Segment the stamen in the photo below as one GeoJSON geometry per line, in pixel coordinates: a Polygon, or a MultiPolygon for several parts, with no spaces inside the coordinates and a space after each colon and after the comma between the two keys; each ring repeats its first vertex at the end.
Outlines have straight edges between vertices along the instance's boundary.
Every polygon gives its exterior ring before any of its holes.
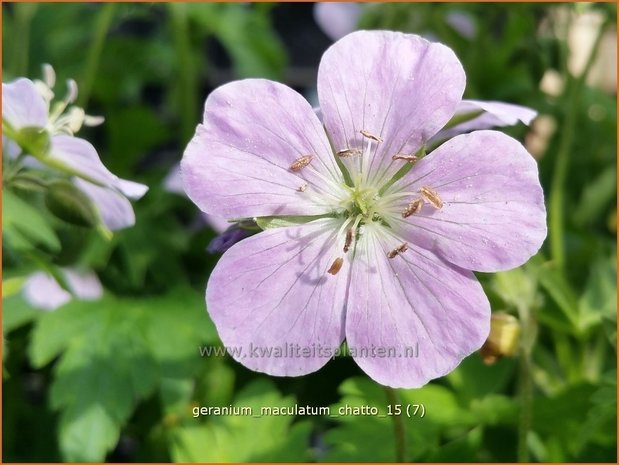
{"type": "Polygon", "coordinates": [[[339,272],[342,267],[344,261],[343,258],[339,257],[334,260],[334,261],[330,267],[327,272],[330,274],[335,275],[339,272]]]}
{"type": "Polygon", "coordinates": [[[419,189],[419,191],[423,198],[431,204],[435,208],[440,210],[443,206],[443,202],[436,191],[424,186],[419,189]]]}
{"type": "Polygon", "coordinates": [[[54,70],[52,66],[48,64],[43,64],[42,68],[43,70],[43,77],[44,81],[43,81],[49,89],[52,89],[55,85],[56,79],[56,75],[54,70]]]}
{"type": "Polygon", "coordinates": [[[388,252],[387,256],[390,260],[394,258],[398,255],[403,253],[408,250],[408,246],[406,243],[402,243],[401,245],[394,249],[389,252],[388,252]]]}
{"type": "Polygon", "coordinates": [[[409,203],[406,207],[402,212],[402,218],[407,218],[412,215],[417,213],[420,211],[424,204],[424,200],[422,198],[418,198],[409,203]]]}
{"type": "Polygon", "coordinates": [[[354,156],[361,155],[362,151],[358,149],[346,148],[348,149],[343,149],[338,151],[335,155],[341,158],[346,158],[354,156]]]}
{"type": "Polygon", "coordinates": [[[297,172],[299,171],[310,164],[314,157],[313,155],[304,155],[296,160],[290,165],[289,169],[292,171],[297,172]]]}
{"type": "Polygon", "coordinates": [[[403,160],[412,163],[416,162],[418,159],[418,157],[414,155],[410,155],[402,154],[398,153],[398,154],[392,156],[392,160],[396,161],[397,160],[403,160]]]}
{"type": "Polygon", "coordinates": [[[377,142],[383,142],[383,140],[382,138],[371,133],[367,131],[363,130],[360,131],[360,132],[364,137],[368,138],[377,142]]]}
{"type": "Polygon", "coordinates": [[[309,184],[305,183],[304,184],[297,188],[296,191],[299,192],[305,192],[306,188],[307,190],[308,185],[309,184]]]}
{"type": "Polygon", "coordinates": [[[352,226],[351,228],[347,230],[344,247],[343,248],[344,253],[348,252],[355,238],[355,230],[352,226]]]}

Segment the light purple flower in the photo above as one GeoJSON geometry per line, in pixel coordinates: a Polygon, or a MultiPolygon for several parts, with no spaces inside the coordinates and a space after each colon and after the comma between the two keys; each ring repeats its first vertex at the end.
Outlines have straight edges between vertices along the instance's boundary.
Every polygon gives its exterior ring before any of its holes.
{"type": "MultiPolygon", "coordinates": [[[[51,105],[53,94],[52,89],[55,79],[52,75],[48,86],[40,81],[34,82],[25,78],[20,78],[8,84],[2,83],[2,105],[4,133],[14,134],[17,140],[21,129],[37,129],[49,135],[49,147],[45,153],[29,154],[35,156],[39,166],[45,165],[53,169],[72,175],[72,182],[87,194],[97,208],[106,227],[113,231],[134,225],[135,220],[133,209],[128,199],[139,199],[147,192],[147,186],[119,178],[109,171],[102,163],[96,150],[88,141],[72,136],[84,124],[92,125],[100,123],[101,119],[87,116],[82,109],[68,105],[77,97],[77,87],[73,81],[69,81],[69,92],[63,101],[51,105]]],[[[24,166],[33,165],[25,161],[24,166]]]]}
{"type": "Polygon", "coordinates": [[[25,300],[33,307],[48,311],[54,310],[70,301],[74,297],[80,300],[98,300],[103,294],[103,288],[96,274],[91,271],[82,271],[69,268],[64,268],[60,270],[71,292],[63,289],[53,276],[44,272],[36,272],[29,276],[24,284],[23,293],[25,300]]]}
{"type": "Polygon", "coordinates": [[[362,8],[361,4],[350,2],[319,2],[314,5],[313,13],[315,21],[329,38],[335,41],[355,30],[358,24],[362,8]]]}
{"type": "Polygon", "coordinates": [[[492,272],[520,266],[536,253],[546,236],[545,209],[535,161],[519,142],[499,132],[485,130],[455,137],[415,163],[412,157],[452,118],[461,102],[466,75],[451,49],[416,36],[384,31],[358,31],[343,38],[325,52],[318,71],[318,94],[325,127],[300,94],[277,82],[255,79],[232,82],[213,91],[206,101],[204,119],[186,150],[181,166],[186,193],[204,212],[228,218],[279,217],[290,225],[269,229],[235,244],[225,253],[210,276],[206,294],[207,308],[225,346],[244,348],[232,356],[253,370],[281,376],[304,375],[322,367],[345,339],[357,363],[374,381],[394,387],[418,387],[453,370],[465,356],[480,348],[489,333],[490,305],[472,271],[492,272]],[[282,350],[293,345],[301,350],[282,350]]]}
{"type": "MultiPolygon", "coordinates": [[[[243,239],[250,236],[253,233],[244,225],[236,223],[231,223],[224,218],[203,213],[201,213],[201,219],[218,234],[208,245],[206,250],[210,253],[222,253],[226,251],[233,245],[243,239]]],[[[176,165],[170,171],[163,181],[164,189],[169,192],[181,195],[186,196],[182,183],[180,169],[180,165],[176,165]]]]}

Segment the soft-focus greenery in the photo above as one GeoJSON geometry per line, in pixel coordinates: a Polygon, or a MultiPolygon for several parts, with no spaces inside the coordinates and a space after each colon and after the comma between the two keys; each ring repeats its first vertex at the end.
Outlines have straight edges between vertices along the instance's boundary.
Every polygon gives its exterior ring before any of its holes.
{"type": "Polygon", "coordinates": [[[79,103],[91,114],[105,115],[105,125],[79,133],[94,143],[107,167],[117,175],[149,184],[150,192],[135,205],[137,224],[106,241],[99,233],[63,223],[19,189],[3,187],[3,461],[394,461],[404,453],[414,461],[616,461],[616,96],[567,66],[571,50],[565,35],[579,15],[598,13],[606,31],[614,31],[615,4],[367,4],[360,21],[362,27],[410,31],[432,36],[454,48],[467,73],[467,97],[518,103],[538,109],[544,123],[505,131],[534,147],[549,210],[549,237],[541,252],[523,267],[506,273],[479,276],[495,310],[518,316],[522,329],[521,347],[516,355],[486,366],[477,353],[468,358],[453,373],[418,390],[401,390],[394,393],[402,404],[424,404],[425,417],[346,416],[192,417],[193,406],[332,406],[377,406],[384,415],[393,395],[367,378],[350,358],[339,358],[315,374],[299,378],[274,378],[251,372],[227,357],[200,358],[199,345],[221,344],[204,308],[203,289],[217,257],[204,252],[214,233],[200,222],[194,204],[163,189],[162,180],[180,157],[199,120],[205,96],[216,86],[236,78],[253,76],[279,79],[311,96],[320,55],[330,42],[313,21],[311,4],[3,4],[3,81],[22,76],[38,79],[42,62],[54,65],[60,82],[75,77],[80,87],[79,103]],[[95,269],[105,286],[105,297],[95,302],[75,301],[51,313],[30,309],[18,292],[26,276],[34,270],[77,264],[95,269]],[[466,38],[445,19],[455,12],[469,14],[477,32],[466,38]],[[554,91],[542,91],[540,81],[552,70],[563,84],[554,91]]]}

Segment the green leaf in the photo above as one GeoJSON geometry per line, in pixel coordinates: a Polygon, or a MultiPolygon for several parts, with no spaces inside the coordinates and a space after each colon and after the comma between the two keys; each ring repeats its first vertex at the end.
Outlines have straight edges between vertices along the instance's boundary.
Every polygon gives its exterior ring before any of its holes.
{"type": "Polygon", "coordinates": [[[599,258],[593,263],[588,281],[584,291],[578,302],[578,316],[577,325],[581,334],[586,333],[599,324],[603,318],[612,318],[617,313],[617,280],[616,257],[599,258]]]}
{"type": "Polygon", "coordinates": [[[104,461],[106,454],[116,445],[121,429],[130,417],[137,402],[151,394],[163,376],[177,376],[194,374],[200,366],[198,344],[205,339],[214,339],[214,329],[204,310],[204,301],[201,294],[187,288],[180,288],[162,296],[141,299],[117,298],[108,295],[96,302],[74,301],[52,313],[43,315],[36,323],[30,348],[30,358],[34,366],[41,367],[60,355],[60,360],[55,367],[50,399],[52,408],[60,412],[59,443],[64,459],[70,461],[104,461]]]}
{"type": "Polygon", "coordinates": [[[177,462],[221,462],[306,461],[309,444],[310,423],[301,422],[291,426],[294,416],[261,415],[262,407],[293,407],[295,403],[293,397],[281,397],[272,382],[265,380],[260,380],[252,383],[242,390],[233,404],[234,407],[249,407],[253,415],[224,415],[208,417],[205,423],[195,421],[188,426],[180,427],[174,430],[171,451],[172,459],[177,462]]]}
{"type": "Polygon", "coordinates": [[[16,329],[30,322],[45,313],[40,310],[32,308],[23,298],[21,295],[12,295],[8,296],[3,293],[2,304],[2,322],[3,332],[7,334],[16,329]]]}
{"type": "Polygon", "coordinates": [[[60,250],[60,243],[55,233],[44,217],[32,206],[10,191],[3,189],[2,209],[3,234],[6,239],[9,246],[19,250],[27,251],[36,248],[37,245],[42,245],[52,251],[56,251],[60,250]]]}
{"type": "Polygon", "coordinates": [[[191,18],[204,27],[207,33],[211,33],[219,40],[230,56],[237,76],[241,78],[252,77],[262,77],[276,79],[281,77],[286,63],[286,53],[282,43],[270,26],[267,12],[255,8],[251,5],[239,4],[191,4],[188,9],[191,18]]]}
{"type": "MultiPolygon", "coordinates": [[[[383,387],[365,378],[353,378],[345,381],[340,387],[342,398],[339,402],[331,407],[331,416],[339,425],[325,433],[325,441],[331,446],[325,457],[326,461],[336,461],[341,462],[358,461],[391,462],[395,461],[395,442],[393,432],[393,418],[387,415],[388,398],[383,387]],[[352,407],[373,406],[379,410],[379,415],[339,415],[341,408],[352,407]]],[[[396,390],[405,411],[407,405],[423,404],[426,416],[402,416],[407,432],[407,444],[413,461],[438,448],[441,431],[471,424],[474,420],[469,413],[460,407],[452,391],[445,387],[433,384],[429,384],[420,389],[396,390]]]]}

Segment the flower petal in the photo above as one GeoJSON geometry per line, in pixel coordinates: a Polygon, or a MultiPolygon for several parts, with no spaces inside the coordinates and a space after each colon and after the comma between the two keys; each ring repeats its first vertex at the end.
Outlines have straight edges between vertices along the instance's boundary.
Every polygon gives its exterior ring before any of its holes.
{"type": "Polygon", "coordinates": [[[73,183],[89,197],[99,212],[103,223],[112,231],[130,227],[135,224],[135,214],[132,206],[128,199],[122,194],[114,189],[98,186],[78,178],[73,178],[73,183]]]}
{"type": "Polygon", "coordinates": [[[332,205],[340,199],[336,196],[343,181],[322,126],[308,102],[299,94],[285,85],[263,79],[248,79],[227,84],[213,91],[207,99],[205,106],[204,123],[198,126],[196,133],[186,149],[181,165],[182,176],[186,193],[204,212],[226,218],[278,215],[311,215],[329,212],[332,205]],[[306,154],[314,157],[308,165],[297,171],[291,169],[292,164],[306,154]]]}
{"type": "Polygon", "coordinates": [[[102,297],[103,293],[103,287],[96,273],[89,271],[78,270],[70,268],[65,268],[63,271],[69,287],[76,297],[81,300],[96,300],[102,297]]]}
{"type": "MultiPolygon", "coordinates": [[[[386,31],[357,31],[343,38],[329,48],[322,57],[318,73],[318,91],[320,104],[326,127],[336,151],[348,148],[364,149],[369,142],[359,131],[364,130],[384,140],[373,144],[373,152],[364,156],[361,172],[375,180],[372,185],[385,183],[402,166],[400,161],[393,161],[392,156],[399,153],[414,154],[452,117],[461,98],[465,87],[465,76],[463,68],[452,50],[441,44],[429,42],[419,36],[386,31]]],[[[355,173],[355,160],[351,157],[347,163],[348,169],[355,173]]]]}
{"type": "Polygon", "coordinates": [[[397,388],[414,388],[422,386],[430,380],[447,374],[459,364],[462,359],[481,347],[489,333],[490,305],[480,285],[472,273],[454,266],[425,250],[413,247],[391,259],[386,256],[388,252],[399,245],[397,239],[385,237],[370,229],[359,240],[352,267],[346,321],[346,340],[355,361],[369,376],[379,383],[397,388]]]}
{"type": "Polygon", "coordinates": [[[313,13],[315,21],[329,38],[335,41],[355,30],[360,18],[362,9],[361,5],[353,2],[319,2],[314,5],[313,13]]]}
{"type": "Polygon", "coordinates": [[[537,115],[537,111],[524,106],[495,101],[463,100],[458,107],[455,116],[464,115],[471,112],[482,111],[480,115],[470,120],[457,125],[453,127],[439,132],[434,139],[441,141],[449,139],[457,135],[467,133],[476,130],[486,129],[497,127],[513,126],[521,122],[528,126],[537,115]]]}
{"type": "Polygon", "coordinates": [[[49,159],[56,162],[59,162],[84,175],[89,177],[98,182],[107,185],[111,184],[118,178],[108,170],[101,161],[99,156],[94,146],[87,141],[83,139],[67,135],[54,135],[51,140],[51,145],[49,159]]]}
{"type": "Polygon", "coordinates": [[[444,205],[439,210],[426,203],[421,211],[406,218],[394,217],[392,227],[404,239],[433,251],[454,264],[475,271],[493,272],[513,268],[524,263],[539,250],[546,236],[546,215],[543,193],[538,177],[537,163],[518,141],[497,131],[477,131],[470,134],[458,136],[448,141],[419,162],[407,175],[391,187],[386,194],[400,191],[411,192],[410,196],[403,197],[397,208],[403,209],[422,187],[428,187],[437,192],[444,205]]]}
{"type": "Polygon", "coordinates": [[[29,276],[24,284],[23,291],[24,298],[32,307],[49,311],[53,310],[69,302],[72,298],[70,293],[61,287],[55,279],[49,274],[42,272],[35,272],[29,276]]]}
{"type": "Polygon", "coordinates": [[[349,266],[346,262],[338,274],[332,275],[327,272],[337,256],[343,256],[341,243],[336,244],[335,237],[342,221],[333,219],[321,219],[300,226],[270,229],[237,243],[225,253],[211,274],[206,294],[207,308],[222,340],[232,357],[250,369],[278,376],[296,376],[316,371],[325,364],[344,339],[344,304],[349,266]]]}
{"type": "Polygon", "coordinates": [[[33,82],[25,78],[20,78],[8,84],[2,83],[2,118],[7,121],[13,129],[17,130],[27,127],[32,127],[43,128],[47,125],[48,119],[48,109],[47,104],[41,95],[37,90],[33,82]]]}

